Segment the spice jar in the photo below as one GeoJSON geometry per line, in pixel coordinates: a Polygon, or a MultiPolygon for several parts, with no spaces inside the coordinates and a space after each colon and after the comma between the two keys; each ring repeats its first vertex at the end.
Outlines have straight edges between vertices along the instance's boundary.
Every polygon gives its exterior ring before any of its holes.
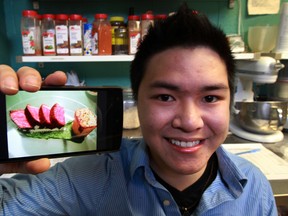
{"type": "Polygon", "coordinates": [[[128,54],[128,39],[127,28],[125,27],[115,28],[115,37],[114,54],[117,55],[128,54]]]}
{"type": "Polygon", "coordinates": [[[116,54],[115,51],[115,29],[122,27],[125,27],[124,18],[125,17],[118,16],[114,16],[110,18],[111,29],[112,39],[111,44],[112,42],[112,54],[116,54]]]}
{"type": "Polygon", "coordinates": [[[37,12],[33,10],[25,10],[22,12],[21,25],[22,42],[23,48],[23,54],[26,55],[41,55],[41,47],[40,49],[41,39],[39,42],[40,37],[39,36],[39,23],[37,19],[37,12]]]}
{"type": "Polygon", "coordinates": [[[141,37],[140,26],[140,17],[136,15],[131,15],[129,16],[128,17],[128,52],[131,56],[132,53],[132,55],[136,53],[138,46],[140,42],[141,37]]]}
{"type": "Polygon", "coordinates": [[[41,29],[42,37],[43,55],[56,55],[55,40],[55,19],[54,21],[55,16],[52,14],[46,14],[42,15],[42,22],[41,29]]]}
{"type": "Polygon", "coordinates": [[[55,18],[55,25],[56,43],[56,54],[59,55],[69,55],[69,39],[68,20],[68,15],[64,14],[57,14],[55,18]]]}
{"type": "Polygon", "coordinates": [[[82,16],[78,14],[71,14],[69,18],[69,41],[70,55],[82,55],[83,46],[82,37],[82,16]]]}
{"type": "Polygon", "coordinates": [[[109,21],[107,19],[107,14],[95,14],[94,19],[92,33],[92,54],[95,55],[111,55],[112,53],[112,42],[111,25],[109,21]]]}
{"type": "Polygon", "coordinates": [[[154,18],[153,14],[151,14],[145,13],[147,14],[142,14],[141,19],[141,37],[142,41],[143,39],[147,33],[151,25],[152,27],[154,23],[154,18]]]}

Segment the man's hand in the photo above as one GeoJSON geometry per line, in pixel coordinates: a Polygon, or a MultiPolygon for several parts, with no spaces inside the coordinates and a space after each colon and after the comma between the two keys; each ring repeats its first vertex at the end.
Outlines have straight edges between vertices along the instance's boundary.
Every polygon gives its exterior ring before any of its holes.
{"type": "MultiPolygon", "coordinates": [[[[12,68],[6,65],[0,65],[0,91],[5,94],[12,95],[18,93],[19,87],[26,91],[33,92],[38,91],[41,87],[41,85],[60,86],[65,84],[67,80],[65,73],[61,71],[57,71],[49,75],[43,80],[42,79],[40,73],[36,70],[32,68],[28,67],[21,67],[16,73],[12,68]]],[[[30,173],[34,174],[43,172],[50,168],[50,161],[47,159],[40,159],[37,160],[26,162],[9,163],[5,164],[0,164],[0,174],[9,173],[30,173]]]]}

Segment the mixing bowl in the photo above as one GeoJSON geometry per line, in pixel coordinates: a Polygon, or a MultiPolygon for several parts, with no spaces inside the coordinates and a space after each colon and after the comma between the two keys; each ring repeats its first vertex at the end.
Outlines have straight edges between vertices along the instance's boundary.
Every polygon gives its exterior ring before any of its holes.
{"type": "Polygon", "coordinates": [[[271,134],[279,130],[282,130],[287,118],[287,102],[283,101],[255,101],[253,102],[238,102],[234,105],[237,111],[234,115],[235,121],[244,129],[251,132],[263,134],[271,134]]]}

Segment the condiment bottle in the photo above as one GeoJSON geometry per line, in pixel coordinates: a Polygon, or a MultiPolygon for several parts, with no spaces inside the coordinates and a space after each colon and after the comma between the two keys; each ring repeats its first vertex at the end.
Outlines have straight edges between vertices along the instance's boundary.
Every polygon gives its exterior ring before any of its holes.
{"type": "Polygon", "coordinates": [[[37,12],[33,10],[25,10],[22,12],[21,25],[22,42],[23,48],[23,54],[26,55],[33,55],[31,56],[37,55],[41,55],[41,51],[40,47],[37,46],[37,44],[40,44],[39,38],[37,34],[37,27],[39,30],[39,23],[37,20],[37,12]]]}
{"type": "Polygon", "coordinates": [[[56,42],[56,54],[59,55],[69,55],[69,39],[68,20],[68,15],[64,14],[57,14],[55,18],[55,24],[56,42]]]}
{"type": "Polygon", "coordinates": [[[43,14],[42,17],[42,22],[41,29],[42,37],[43,55],[56,55],[55,40],[55,16],[52,14],[43,14]]]}
{"type": "Polygon", "coordinates": [[[128,37],[127,28],[123,26],[115,29],[115,38],[114,53],[112,54],[119,55],[128,54],[128,37]]]}
{"type": "Polygon", "coordinates": [[[151,25],[153,26],[154,22],[154,18],[153,14],[147,13],[146,14],[142,14],[141,19],[141,39],[143,39],[147,33],[151,25]]]}
{"type": "Polygon", "coordinates": [[[111,27],[110,23],[107,19],[107,14],[95,14],[94,18],[92,34],[92,54],[95,55],[111,55],[112,53],[112,40],[111,27]]]}
{"type": "Polygon", "coordinates": [[[135,54],[136,52],[141,39],[140,24],[140,17],[136,15],[132,15],[128,16],[128,53],[131,55],[135,54]]]}
{"type": "Polygon", "coordinates": [[[82,37],[82,16],[78,14],[71,14],[69,18],[69,41],[70,55],[82,55],[83,46],[82,37]]]}
{"type": "Polygon", "coordinates": [[[111,30],[112,36],[112,54],[115,54],[115,29],[122,27],[125,27],[124,18],[125,17],[117,16],[112,16],[114,17],[110,17],[111,30]]]}

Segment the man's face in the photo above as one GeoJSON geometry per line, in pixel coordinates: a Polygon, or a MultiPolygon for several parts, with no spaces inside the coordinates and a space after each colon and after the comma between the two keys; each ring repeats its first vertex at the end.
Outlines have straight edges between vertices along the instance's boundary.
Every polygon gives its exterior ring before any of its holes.
{"type": "Polygon", "coordinates": [[[150,150],[151,167],[164,179],[168,174],[169,176],[202,174],[210,157],[225,139],[229,128],[229,111],[230,95],[228,83],[227,71],[224,63],[216,53],[209,48],[199,47],[194,49],[174,48],[160,53],[156,55],[150,60],[145,74],[139,88],[138,101],[138,109],[142,132],[144,138],[150,150]]]}

